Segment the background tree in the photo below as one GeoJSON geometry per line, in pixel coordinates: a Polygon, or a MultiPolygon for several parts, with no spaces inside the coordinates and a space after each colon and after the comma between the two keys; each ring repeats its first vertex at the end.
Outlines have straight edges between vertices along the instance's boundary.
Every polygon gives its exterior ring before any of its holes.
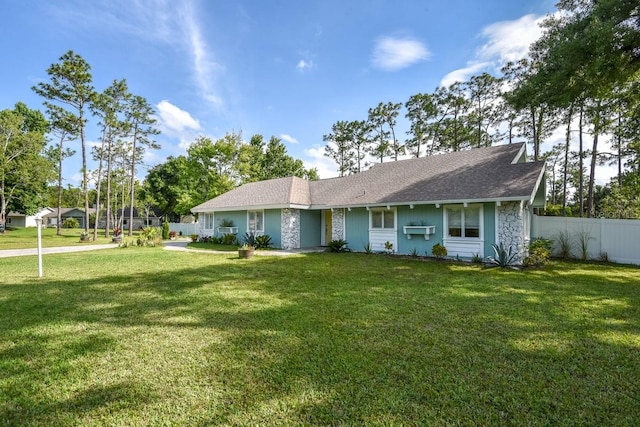
{"type": "Polygon", "coordinates": [[[542,141],[557,127],[556,112],[550,106],[549,97],[541,96],[541,84],[532,78],[535,74],[538,64],[530,59],[524,59],[514,63],[508,63],[502,70],[511,89],[504,94],[506,100],[519,116],[517,122],[520,126],[519,134],[527,138],[533,149],[533,157],[535,161],[540,160],[542,141]]]}
{"type": "Polygon", "coordinates": [[[285,146],[280,139],[272,136],[267,144],[264,144],[264,138],[260,135],[255,135],[251,138],[248,150],[243,155],[239,156],[239,170],[244,171],[245,175],[242,183],[283,177],[294,176],[306,179],[313,180],[318,178],[317,170],[313,169],[306,169],[303,162],[299,159],[295,159],[288,154],[285,146]],[[250,156],[246,155],[250,152],[250,156]]]}
{"type": "Polygon", "coordinates": [[[466,86],[469,93],[470,111],[470,115],[469,122],[474,126],[474,138],[476,147],[486,147],[492,145],[501,139],[501,135],[498,130],[501,116],[499,108],[500,104],[502,79],[497,78],[485,72],[476,76],[472,76],[466,86]],[[494,132],[489,131],[493,128],[494,132]]]}
{"type": "Polygon", "coordinates": [[[154,111],[145,98],[138,96],[132,96],[126,105],[125,110],[125,120],[128,124],[129,128],[129,135],[131,147],[130,182],[130,190],[129,221],[128,234],[130,237],[133,233],[133,215],[135,196],[135,186],[136,166],[138,161],[142,159],[144,154],[147,149],[159,149],[160,145],[151,138],[160,133],[154,126],[156,122],[154,115],[154,111]]]}
{"type": "Polygon", "coordinates": [[[82,57],[72,51],[69,51],[59,58],[59,63],[53,64],[46,70],[51,80],[49,83],[42,82],[31,88],[38,94],[46,99],[45,104],[49,109],[54,105],[51,101],[64,104],[70,107],[74,110],[73,116],[76,121],[76,126],[81,141],[82,163],[82,188],[84,197],[85,219],[85,231],[88,232],[89,226],[89,202],[87,161],[85,133],[86,122],[85,113],[94,96],[94,89],[92,83],[91,67],[82,57]]]}
{"type": "Polygon", "coordinates": [[[351,149],[353,153],[353,164],[351,172],[358,173],[362,171],[364,164],[363,164],[367,151],[371,144],[371,129],[366,120],[356,120],[348,123],[348,129],[352,136],[352,144],[351,149]]]}
{"type": "Polygon", "coordinates": [[[105,220],[105,237],[109,237],[111,225],[111,203],[113,159],[114,149],[117,145],[119,139],[125,136],[127,126],[122,117],[127,103],[131,98],[126,81],[124,79],[115,81],[101,93],[96,95],[92,108],[93,114],[100,119],[101,137],[101,146],[94,149],[94,157],[99,163],[96,180],[97,184],[96,215],[98,219],[94,227],[94,241],[97,237],[97,230],[100,217],[100,198],[103,197],[101,189],[103,181],[103,165],[104,165],[106,181],[106,192],[104,199],[106,207],[105,220]]]}
{"type": "Polygon", "coordinates": [[[55,170],[57,174],[57,196],[56,203],[48,206],[57,206],[56,234],[61,236],[62,218],[61,213],[63,188],[62,184],[63,176],[63,160],[74,155],[75,151],[64,147],[65,143],[76,139],[78,135],[77,128],[77,122],[73,115],[56,105],[49,105],[48,112],[50,127],[49,132],[58,142],[56,147],[51,150],[49,155],[54,160],[56,165],[55,170]]]}
{"type": "Polygon", "coordinates": [[[460,151],[471,146],[473,138],[473,130],[469,120],[469,115],[470,103],[464,91],[463,83],[457,82],[446,88],[439,88],[434,94],[434,98],[440,117],[436,122],[434,129],[434,138],[436,139],[438,147],[441,151],[460,151]]]}
{"type": "Polygon", "coordinates": [[[353,150],[354,142],[354,136],[348,121],[338,121],[332,125],[332,133],[323,136],[323,140],[326,144],[324,148],[324,155],[332,159],[337,163],[339,176],[344,176],[354,169],[355,163],[353,150]]]}
{"type": "Polygon", "coordinates": [[[397,120],[402,103],[394,103],[390,102],[384,103],[380,102],[375,108],[368,109],[368,121],[373,133],[373,144],[370,149],[370,154],[376,158],[383,162],[385,157],[392,157],[397,162],[399,155],[404,154],[405,150],[403,145],[399,142],[395,134],[395,128],[397,120]]]}
{"type": "Polygon", "coordinates": [[[384,162],[385,157],[389,157],[393,155],[393,151],[389,140],[390,136],[390,131],[385,128],[386,120],[382,110],[385,108],[383,103],[381,103],[375,108],[371,108],[368,110],[367,123],[372,133],[371,143],[368,154],[379,161],[380,163],[384,162]]]}
{"type": "Polygon", "coordinates": [[[178,209],[181,215],[187,214],[191,208],[223,193],[233,188],[238,183],[234,178],[238,156],[241,144],[240,134],[228,134],[215,142],[207,137],[199,137],[189,146],[187,160],[189,170],[184,178],[189,184],[190,189],[182,194],[179,200],[178,209]]]}
{"type": "Polygon", "coordinates": [[[419,93],[411,96],[405,104],[407,111],[406,116],[410,123],[410,130],[406,133],[410,135],[405,144],[411,154],[416,157],[420,157],[423,154],[429,155],[433,154],[433,132],[434,128],[430,123],[437,117],[438,111],[432,95],[428,94],[419,93]],[[428,149],[429,140],[432,140],[428,149]]]}
{"type": "Polygon", "coordinates": [[[42,155],[46,144],[45,135],[47,123],[42,114],[36,110],[31,110],[21,103],[13,111],[7,109],[0,111],[0,223],[4,231],[6,222],[6,215],[9,209],[25,213],[34,213],[38,207],[42,207],[45,199],[47,181],[53,176],[52,164],[42,155]]]}

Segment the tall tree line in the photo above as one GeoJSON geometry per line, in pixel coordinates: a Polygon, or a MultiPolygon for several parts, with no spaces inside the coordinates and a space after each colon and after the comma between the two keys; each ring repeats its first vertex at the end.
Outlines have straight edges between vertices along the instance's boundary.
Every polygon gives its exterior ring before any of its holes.
{"type": "MultiPolygon", "coordinates": [[[[82,162],[82,190],[85,213],[85,232],[89,231],[90,221],[89,202],[96,207],[96,218],[92,237],[97,238],[98,221],[101,215],[101,202],[105,201],[107,224],[104,232],[109,236],[113,207],[111,194],[113,181],[118,177],[126,177],[122,181],[121,206],[129,205],[129,215],[132,220],[135,196],[135,176],[141,160],[146,150],[160,148],[153,138],[159,132],[155,127],[154,111],[145,98],[130,93],[125,80],[116,80],[102,92],[96,91],[92,84],[91,66],[77,53],[68,51],[46,70],[51,81],[38,83],[32,90],[44,98],[51,125],[51,133],[57,141],[56,145],[58,181],[58,212],[60,212],[62,197],[62,165],[65,158],[74,155],[73,151],[65,148],[65,144],[80,139],[82,162]],[[98,119],[101,134],[99,145],[90,150],[86,138],[86,129],[91,113],[98,119]],[[90,201],[89,179],[95,180],[97,188],[95,200],[90,201]],[[90,154],[98,164],[97,170],[88,171],[87,159],[90,154]],[[106,196],[101,200],[103,180],[106,185],[106,196]]],[[[129,221],[128,235],[132,234],[133,221],[129,221]]],[[[58,234],[60,234],[61,220],[58,216],[58,234]]],[[[121,221],[113,226],[123,227],[121,221]]]]}
{"type": "Polygon", "coordinates": [[[359,172],[376,162],[396,161],[404,155],[418,157],[451,151],[458,151],[473,147],[490,146],[502,138],[502,125],[506,119],[502,106],[506,105],[502,97],[503,80],[484,73],[472,78],[469,82],[452,84],[448,87],[442,87],[431,93],[419,93],[412,96],[404,103],[382,102],[375,107],[369,109],[365,120],[339,121],[332,126],[331,133],[323,136],[325,147],[325,155],[336,162],[340,176],[359,172]],[[410,128],[405,139],[397,133],[397,122],[403,109],[410,128]]]}
{"type": "Polygon", "coordinates": [[[143,200],[153,204],[170,217],[176,219],[180,216],[188,214],[193,207],[245,183],[291,176],[312,180],[318,179],[317,169],[305,169],[303,162],[288,155],[285,146],[279,138],[271,137],[267,142],[262,135],[255,134],[245,143],[240,133],[232,132],[215,141],[208,137],[200,137],[191,143],[186,154],[175,157],[169,157],[166,162],[154,166],[148,173],[142,186],[143,200]]]}
{"type": "Polygon", "coordinates": [[[417,157],[523,140],[530,144],[534,160],[547,159],[550,210],[562,215],[629,217],[640,218],[640,21],[639,5],[635,0],[600,1],[592,0],[563,0],[558,3],[559,14],[549,16],[543,23],[543,36],[531,45],[528,58],[504,65],[499,76],[483,73],[431,92],[414,94],[404,104],[382,103],[369,110],[366,120],[347,121],[341,120],[332,125],[331,133],[324,136],[325,154],[336,162],[340,176],[359,172],[370,163],[397,160],[399,155],[406,154],[417,157]],[[617,173],[612,182],[603,187],[596,186],[596,166],[608,163],[615,165],[617,173]],[[408,125],[407,138],[401,143],[393,131],[403,106],[408,125]],[[563,142],[542,153],[543,145],[557,129],[565,135],[563,142]],[[601,149],[604,137],[612,148],[610,153],[601,149]]]}
{"type": "Polygon", "coordinates": [[[53,176],[52,163],[45,150],[46,146],[46,140],[45,136],[49,128],[49,124],[42,113],[37,110],[29,109],[24,103],[18,102],[13,110],[7,109],[0,111],[0,232],[4,232],[6,227],[6,220],[8,212],[13,210],[25,213],[35,213],[38,208],[43,206],[43,197],[46,192],[46,184],[53,176]]]}

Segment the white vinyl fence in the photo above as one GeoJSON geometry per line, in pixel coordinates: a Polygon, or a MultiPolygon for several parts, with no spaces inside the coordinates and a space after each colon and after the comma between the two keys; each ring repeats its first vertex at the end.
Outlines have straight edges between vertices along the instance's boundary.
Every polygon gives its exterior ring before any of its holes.
{"type": "Polygon", "coordinates": [[[198,234],[199,232],[198,223],[169,223],[169,230],[178,232],[178,233],[182,232],[182,235],[187,237],[193,234],[198,234]]]}
{"type": "Polygon", "coordinates": [[[578,259],[582,256],[581,242],[587,241],[588,259],[598,259],[606,255],[610,261],[628,264],[640,264],[640,220],[624,220],[541,216],[534,216],[532,224],[532,238],[539,237],[555,240],[554,249],[556,254],[558,246],[557,240],[560,232],[566,232],[570,238],[572,255],[578,259]]]}

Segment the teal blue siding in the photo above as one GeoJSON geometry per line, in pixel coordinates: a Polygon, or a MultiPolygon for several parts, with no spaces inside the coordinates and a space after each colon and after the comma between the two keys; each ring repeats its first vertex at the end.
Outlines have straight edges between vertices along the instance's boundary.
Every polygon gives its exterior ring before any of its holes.
{"type": "Polygon", "coordinates": [[[493,256],[493,248],[492,246],[495,242],[496,226],[495,222],[495,218],[496,208],[495,203],[483,203],[484,211],[483,213],[484,217],[484,256],[493,256]]]}
{"type": "Polygon", "coordinates": [[[321,245],[322,226],[321,217],[322,211],[314,211],[300,210],[300,245],[302,248],[309,247],[316,247],[321,245]]]}
{"type": "Polygon", "coordinates": [[[278,248],[282,247],[281,236],[281,209],[271,209],[269,210],[264,210],[264,233],[270,236],[273,247],[278,248]]]}
{"type": "Polygon", "coordinates": [[[214,220],[215,222],[215,227],[218,227],[220,223],[223,219],[230,219],[233,223],[235,227],[238,227],[238,231],[237,238],[241,242],[244,235],[246,231],[247,222],[247,218],[246,211],[231,211],[227,212],[216,212],[214,220]]]}
{"type": "MultiPolygon", "coordinates": [[[[398,206],[396,222],[397,226],[397,254],[410,254],[415,249],[420,256],[431,255],[431,250],[434,245],[442,242],[444,230],[443,225],[443,207],[437,208],[433,205],[415,205],[413,209],[408,206],[398,206]],[[403,225],[435,225],[435,234],[429,236],[429,240],[425,240],[422,235],[412,235],[409,240],[403,231],[403,225]]],[[[349,248],[355,251],[364,251],[365,247],[369,242],[369,212],[364,208],[354,208],[345,211],[345,239],[348,243],[349,248]]],[[[321,245],[322,233],[322,211],[310,211],[300,210],[300,224],[301,228],[300,241],[300,247],[312,247],[321,245]]],[[[495,203],[489,202],[483,204],[483,220],[484,252],[486,257],[493,254],[492,244],[495,243],[495,234],[496,230],[495,217],[496,208],[495,203]]],[[[273,247],[280,248],[282,244],[281,239],[281,209],[276,209],[264,210],[264,232],[272,238],[273,247]]],[[[247,211],[216,212],[216,225],[223,218],[230,218],[238,228],[238,238],[241,243],[247,230],[247,211]]]]}
{"type": "Polygon", "coordinates": [[[365,245],[367,245],[369,241],[369,212],[364,208],[353,208],[351,211],[345,210],[345,239],[348,243],[349,248],[354,251],[364,251],[365,245]]]}
{"type": "Polygon", "coordinates": [[[443,233],[443,207],[437,208],[433,205],[415,205],[413,209],[408,206],[399,206],[397,213],[398,243],[398,253],[403,254],[410,254],[415,249],[419,256],[431,255],[431,250],[434,245],[438,243],[442,243],[443,233]],[[411,240],[404,234],[403,227],[410,224],[417,225],[424,225],[435,226],[435,234],[429,235],[429,240],[425,240],[424,236],[418,235],[411,235],[411,240]]]}
{"type": "MultiPolygon", "coordinates": [[[[264,210],[264,233],[272,237],[272,246],[278,248],[281,246],[280,221],[280,209],[274,209],[270,210],[264,210]]],[[[247,231],[248,219],[247,210],[243,211],[239,211],[219,212],[215,213],[216,228],[222,219],[229,219],[233,221],[234,226],[238,227],[238,231],[237,238],[239,243],[243,243],[245,235],[247,231]]]]}

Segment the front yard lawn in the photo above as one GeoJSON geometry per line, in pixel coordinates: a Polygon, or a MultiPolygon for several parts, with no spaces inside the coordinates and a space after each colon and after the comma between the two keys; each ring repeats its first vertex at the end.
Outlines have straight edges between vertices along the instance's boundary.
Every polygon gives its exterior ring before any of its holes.
{"type": "MultiPolygon", "coordinates": [[[[112,242],[111,237],[108,239],[104,237],[104,230],[98,230],[98,238],[96,241],[84,242],[80,242],[80,236],[84,229],[77,228],[73,229],[61,229],[61,236],[56,235],[56,227],[48,227],[41,230],[42,246],[46,248],[50,247],[71,246],[94,244],[104,244],[112,242]]],[[[18,227],[16,228],[8,228],[4,233],[0,233],[0,250],[37,248],[37,228],[33,227],[18,227]]],[[[93,239],[93,228],[90,232],[91,239],[93,239]]]]}
{"type": "Polygon", "coordinates": [[[0,258],[0,411],[0,425],[495,425],[639,425],[640,405],[640,268],[554,262],[545,269],[521,272],[387,256],[325,253],[239,260],[236,255],[166,251],[158,248],[130,248],[44,256],[45,277],[38,280],[36,257],[0,258]]]}

